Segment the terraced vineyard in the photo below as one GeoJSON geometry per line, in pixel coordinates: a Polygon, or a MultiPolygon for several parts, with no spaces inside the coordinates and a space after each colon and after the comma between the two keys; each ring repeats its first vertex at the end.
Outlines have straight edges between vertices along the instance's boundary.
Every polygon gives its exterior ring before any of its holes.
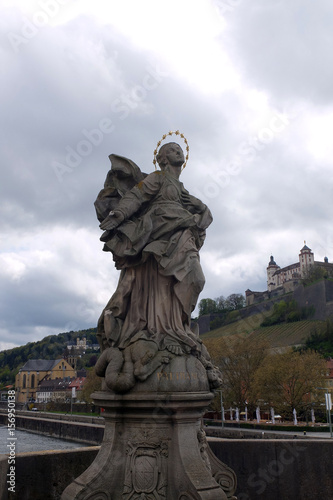
{"type": "Polygon", "coordinates": [[[271,345],[271,347],[281,347],[298,345],[303,344],[310,335],[317,329],[326,322],[322,321],[317,321],[306,320],[297,322],[288,323],[266,327],[262,327],[253,331],[250,335],[255,339],[266,339],[271,345]]]}
{"type": "Polygon", "coordinates": [[[207,333],[201,336],[202,340],[212,354],[215,348],[217,348],[220,343],[224,341],[226,337],[230,337],[230,343],[234,339],[241,337],[250,336],[253,340],[254,346],[256,341],[265,339],[270,344],[271,348],[283,348],[303,344],[308,337],[315,331],[315,329],[319,330],[321,326],[326,322],[322,321],[315,321],[307,320],[296,322],[280,324],[267,327],[259,327],[264,317],[260,314],[258,314],[225,326],[207,333]]]}
{"type": "Polygon", "coordinates": [[[237,334],[251,333],[256,329],[260,327],[260,325],[265,317],[262,313],[257,313],[246,318],[208,332],[201,336],[203,340],[211,338],[217,338],[223,336],[227,336],[237,334]]]}

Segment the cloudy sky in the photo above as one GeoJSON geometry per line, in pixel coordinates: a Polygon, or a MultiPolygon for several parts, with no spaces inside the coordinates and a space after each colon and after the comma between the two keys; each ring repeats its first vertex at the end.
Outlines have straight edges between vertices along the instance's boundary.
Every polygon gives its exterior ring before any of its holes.
{"type": "Polygon", "coordinates": [[[50,334],[95,326],[99,315],[115,288],[118,276],[109,253],[103,252],[93,204],[109,168],[108,154],[115,153],[132,159],[147,173],[153,171],[153,151],[164,132],[178,129],[185,134],[190,146],[190,158],[181,178],[186,188],[209,205],[214,216],[200,257],[207,281],[201,298],[266,289],[266,268],[271,252],[280,267],[296,262],[304,240],[314,252],[316,260],[333,259],[332,204],[333,111],[332,44],[333,7],[330,0],[170,0],[166,3],[159,0],[37,0],[2,0],[0,11],[1,125],[0,340],[0,350],[38,340],[50,334]]]}

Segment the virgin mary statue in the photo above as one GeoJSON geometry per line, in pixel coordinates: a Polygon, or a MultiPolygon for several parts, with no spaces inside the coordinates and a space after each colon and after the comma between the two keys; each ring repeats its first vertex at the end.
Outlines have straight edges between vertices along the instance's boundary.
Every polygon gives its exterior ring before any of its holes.
{"type": "Polygon", "coordinates": [[[211,386],[219,385],[218,378],[210,362],[208,354],[198,336],[191,329],[191,315],[204,284],[204,278],[199,259],[199,251],[205,239],[205,231],[212,221],[212,216],[207,206],[188,192],[179,180],[184,158],[183,150],[178,144],[171,142],[160,147],[157,158],[160,169],[148,175],[142,173],[135,163],[123,157],[110,154],[111,166],[103,189],[98,195],[95,206],[101,229],[105,231],[101,238],[104,243],[104,250],[112,252],[116,268],[121,270],[118,286],[105,308],[98,322],[98,338],[103,352],[96,367],[97,374],[106,377],[107,386],[116,392],[125,392],[132,388],[137,381],[145,380],[162,364],[177,356],[196,356],[206,368],[211,386]]]}

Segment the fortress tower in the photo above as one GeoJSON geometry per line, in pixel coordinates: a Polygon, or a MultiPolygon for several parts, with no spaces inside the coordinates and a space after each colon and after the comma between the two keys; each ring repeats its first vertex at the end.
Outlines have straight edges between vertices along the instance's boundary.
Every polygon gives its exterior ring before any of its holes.
{"type": "Polygon", "coordinates": [[[311,250],[311,249],[304,245],[300,252],[299,256],[300,270],[301,277],[304,278],[312,265],[314,264],[314,254],[311,250]]]}
{"type": "Polygon", "coordinates": [[[280,265],[279,267],[274,260],[273,256],[271,255],[270,257],[270,261],[267,268],[267,287],[268,291],[270,291],[275,288],[277,284],[274,275],[277,270],[280,269],[280,265]]]}

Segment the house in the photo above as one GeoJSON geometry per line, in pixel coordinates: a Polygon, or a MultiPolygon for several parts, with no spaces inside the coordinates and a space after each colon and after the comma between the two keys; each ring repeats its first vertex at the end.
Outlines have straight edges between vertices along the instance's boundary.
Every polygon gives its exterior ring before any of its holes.
{"type": "MultiPolygon", "coordinates": [[[[72,380],[68,386],[68,391],[72,391],[73,397],[74,397],[79,400],[80,400],[80,396],[85,382],[86,381],[86,377],[79,377],[79,376],[72,380]]],[[[70,394],[69,397],[71,397],[70,394]]]]}
{"type": "Polygon", "coordinates": [[[41,381],[36,391],[36,399],[37,403],[60,402],[69,402],[72,396],[73,387],[75,390],[75,398],[78,398],[81,391],[86,380],[86,377],[75,377],[71,378],[67,377],[64,379],[57,378],[55,379],[51,379],[47,378],[41,381]]]}
{"type": "Polygon", "coordinates": [[[73,379],[67,377],[64,379],[59,378],[53,379],[48,378],[41,381],[36,391],[36,399],[37,403],[46,403],[51,401],[56,402],[66,402],[70,400],[70,394],[68,390],[70,384],[73,379]]]}

